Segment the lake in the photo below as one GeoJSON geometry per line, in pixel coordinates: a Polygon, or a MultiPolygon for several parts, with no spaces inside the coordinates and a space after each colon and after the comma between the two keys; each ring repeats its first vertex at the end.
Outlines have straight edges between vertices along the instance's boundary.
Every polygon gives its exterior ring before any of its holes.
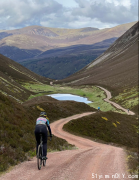
{"type": "Polygon", "coordinates": [[[58,100],[63,100],[61,101],[66,100],[71,100],[79,102],[83,102],[87,104],[90,103],[92,103],[92,101],[89,101],[87,98],[75,95],[69,94],[51,94],[46,96],[52,96],[50,97],[54,98],[58,100]]]}

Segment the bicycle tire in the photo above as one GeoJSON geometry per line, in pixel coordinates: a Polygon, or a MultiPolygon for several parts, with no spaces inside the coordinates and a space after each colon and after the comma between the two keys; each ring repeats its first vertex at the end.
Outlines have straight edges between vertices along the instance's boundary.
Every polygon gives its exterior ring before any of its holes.
{"type": "Polygon", "coordinates": [[[38,147],[37,160],[37,164],[39,171],[41,169],[42,163],[42,149],[40,145],[38,147]]]}
{"type": "Polygon", "coordinates": [[[47,165],[46,164],[46,160],[43,160],[43,166],[47,165]]]}

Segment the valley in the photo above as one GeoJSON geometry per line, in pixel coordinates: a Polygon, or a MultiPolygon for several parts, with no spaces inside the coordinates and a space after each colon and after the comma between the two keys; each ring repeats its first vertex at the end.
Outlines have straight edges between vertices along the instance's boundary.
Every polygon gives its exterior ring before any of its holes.
{"type": "Polygon", "coordinates": [[[31,26],[20,29],[10,30],[0,32],[0,53],[9,58],[23,65],[27,68],[36,73],[42,76],[53,79],[63,79],[77,72],[86,66],[106,51],[115,41],[117,39],[137,22],[133,22],[131,23],[123,24],[115,27],[102,29],[95,28],[91,28],[71,29],[53,28],[37,26],[31,26]]]}
{"type": "MultiPolygon", "coordinates": [[[[69,74],[62,73],[63,69],[67,72],[66,66],[68,66],[68,61],[64,66],[60,63],[61,71],[61,76],[55,73],[56,64],[53,70],[51,67],[54,62],[46,68],[51,70],[58,78],[54,79],[47,77],[41,76],[31,71],[20,64],[0,54],[0,131],[0,166],[0,172],[4,172],[12,166],[16,165],[24,161],[31,161],[22,163],[30,167],[33,171],[29,172],[36,172],[36,158],[32,159],[35,155],[35,144],[34,129],[36,119],[41,111],[46,111],[53,128],[54,136],[53,141],[48,142],[50,160],[48,164],[48,169],[55,164],[54,157],[61,158],[61,156],[54,154],[61,154],[66,157],[69,152],[71,157],[62,161],[60,165],[62,171],[54,166],[53,173],[56,169],[61,177],[66,178],[65,172],[69,172],[69,168],[74,169],[71,162],[75,156],[78,159],[83,154],[89,158],[92,153],[91,160],[88,160],[89,164],[94,167],[92,171],[99,173],[98,168],[93,163],[102,168],[104,161],[100,162],[106,158],[110,168],[104,168],[103,175],[111,169],[113,173],[116,173],[115,169],[118,167],[124,167],[126,156],[128,160],[128,173],[137,175],[138,167],[138,75],[138,23],[136,23],[123,34],[120,38],[112,39],[108,37],[104,40],[104,35],[102,40],[92,45],[91,37],[99,32],[105,33],[110,31],[117,33],[117,28],[101,30],[92,28],[72,31],[64,30],[59,32],[58,29],[45,28],[45,31],[39,27],[27,28],[21,30],[2,32],[1,37],[3,42],[9,37],[12,32],[12,40],[18,36],[20,45],[20,40],[21,31],[26,33],[23,37],[27,36],[33,38],[39,36],[49,36],[50,40],[55,38],[55,44],[51,50],[49,49],[48,54],[44,52],[40,54],[41,59],[38,63],[39,52],[36,50],[37,58],[31,59],[30,63],[34,64],[34,68],[43,66],[42,62],[46,63],[45,58],[50,58],[54,53],[58,60],[61,56],[65,62],[65,58],[70,58],[76,55],[78,60],[82,59],[86,59],[81,70],[77,69],[77,72],[69,74]],[[84,103],[69,101],[59,101],[46,95],[59,93],[73,94],[88,98],[92,103],[88,105],[84,103]],[[64,131],[61,130],[63,125],[65,130],[77,136],[87,138],[85,141],[92,143],[91,147],[85,144],[83,152],[80,148],[82,145],[69,140],[73,135],[68,134],[69,138],[64,138],[64,131]],[[79,36],[83,36],[82,40],[91,43],[86,45],[79,45],[71,43],[73,36],[75,42],[81,42],[81,39],[74,37],[74,33],[79,36]],[[67,34],[69,35],[70,48],[64,45],[67,34]],[[97,47],[102,54],[95,57],[97,47]],[[104,153],[102,159],[100,155],[102,146],[104,149],[104,153]],[[109,155],[115,158],[115,163],[109,160],[109,155]],[[105,101],[110,93],[112,94],[110,101],[105,101]],[[55,130],[59,122],[59,132],[55,130]],[[115,102],[121,105],[115,107],[115,102]],[[65,126],[62,121],[68,122],[65,126]],[[61,47],[54,46],[59,43],[61,47]],[[86,31],[90,36],[85,36],[86,31]],[[96,111],[99,106],[101,111],[96,111]],[[63,135],[57,134],[62,131],[63,135]],[[80,55],[83,49],[83,55],[80,55]],[[113,41],[113,45],[109,43],[113,41]],[[80,115],[85,112],[85,115],[80,115]],[[79,149],[75,149],[79,146],[79,149]]],[[[88,172],[84,165],[81,169],[85,168],[84,176],[87,171],[87,177],[92,170],[91,168],[88,172]]],[[[28,66],[28,60],[22,59],[19,63],[24,63],[28,66]]],[[[11,177],[7,174],[0,177],[0,179],[11,177]]],[[[121,30],[124,26],[120,26],[121,33],[126,30],[121,30]]],[[[81,139],[78,137],[74,137],[75,141],[81,139]]],[[[73,173],[76,178],[79,174],[73,173]]],[[[48,37],[44,37],[40,40],[47,39],[48,37]]],[[[73,62],[72,70],[75,64],[73,62]]],[[[127,172],[124,168],[123,172],[127,172]]],[[[79,165],[82,162],[78,161],[79,165]]],[[[13,172],[17,171],[14,168],[13,172]]]]}

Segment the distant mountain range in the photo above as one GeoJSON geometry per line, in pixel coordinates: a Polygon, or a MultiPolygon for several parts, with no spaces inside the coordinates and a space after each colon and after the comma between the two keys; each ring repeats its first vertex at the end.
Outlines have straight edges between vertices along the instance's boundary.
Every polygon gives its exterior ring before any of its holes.
{"type": "Polygon", "coordinates": [[[58,79],[62,79],[78,71],[98,57],[119,37],[135,24],[135,22],[121,25],[112,28],[108,28],[100,30],[96,28],[90,28],[92,27],[77,29],[65,29],[51,28],[38,26],[34,26],[26,27],[21,29],[4,31],[0,30],[0,53],[9,58],[15,61],[19,62],[34,72],[49,78],[58,79]]]}
{"type": "Polygon", "coordinates": [[[18,62],[32,71],[43,76],[48,77],[54,79],[63,79],[78,71],[84,67],[95,59],[105,51],[107,50],[107,48],[118,38],[110,38],[112,39],[105,40],[99,43],[96,43],[92,45],[77,45],[55,49],[49,50],[44,52],[38,57],[32,59],[22,60],[18,62]]]}
{"type": "Polygon", "coordinates": [[[105,52],[94,61],[93,61],[88,65],[81,70],[67,78],[63,80],[58,82],[59,83],[65,83],[71,85],[100,85],[109,89],[115,94],[117,94],[129,88],[137,87],[138,85],[138,41],[139,31],[138,26],[139,28],[139,22],[138,22],[133,26],[119,38],[108,48],[106,52],[105,52]]]}

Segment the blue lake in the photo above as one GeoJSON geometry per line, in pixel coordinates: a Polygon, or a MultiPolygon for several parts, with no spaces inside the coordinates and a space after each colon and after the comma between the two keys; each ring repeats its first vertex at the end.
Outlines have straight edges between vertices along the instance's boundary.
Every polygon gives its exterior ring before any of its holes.
{"type": "Polygon", "coordinates": [[[56,99],[59,100],[73,100],[79,102],[83,102],[87,104],[90,103],[92,103],[92,101],[88,101],[88,99],[80,96],[69,94],[51,94],[47,96],[51,96],[51,97],[56,99]]]}

